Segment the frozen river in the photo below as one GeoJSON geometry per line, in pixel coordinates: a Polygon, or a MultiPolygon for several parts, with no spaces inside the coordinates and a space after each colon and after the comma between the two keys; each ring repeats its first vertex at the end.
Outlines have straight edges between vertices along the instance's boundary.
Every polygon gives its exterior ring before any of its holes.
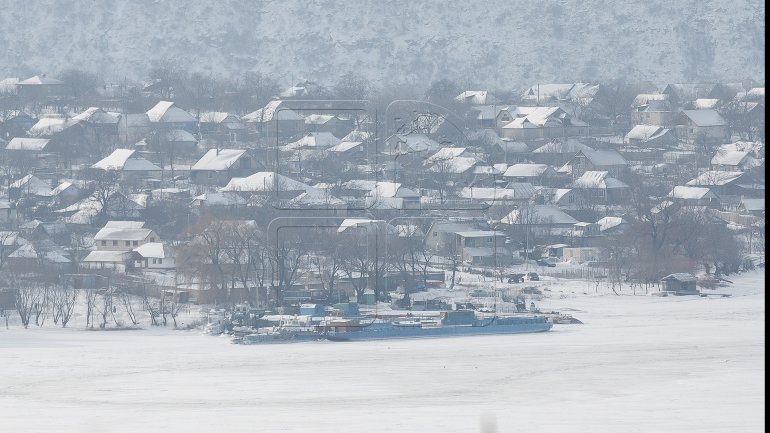
{"type": "Polygon", "coordinates": [[[445,339],[336,343],[327,342],[258,346],[233,345],[224,337],[208,337],[192,331],[153,330],[104,332],[49,328],[0,330],[0,425],[3,431],[66,432],[403,432],[753,432],[764,431],[764,274],[757,272],[737,279],[734,287],[720,290],[734,295],[726,298],[583,295],[578,284],[563,285],[564,294],[540,301],[543,309],[569,309],[584,325],[556,325],[551,332],[525,335],[463,337],[445,339]]]}

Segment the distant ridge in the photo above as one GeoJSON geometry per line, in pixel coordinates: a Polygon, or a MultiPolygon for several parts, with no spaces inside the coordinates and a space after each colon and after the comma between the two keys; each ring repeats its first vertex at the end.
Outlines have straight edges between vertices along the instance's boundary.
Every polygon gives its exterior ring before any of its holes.
{"type": "Polygon", "coordinates": [[[153,60],[171,59],[193,70],[228,76],[250,69],[268,73],[285,85],[306,78],[328,83],[347,71],[357,71],[376,83],[386,80],[420,85],[445,76],[463,85],[496,88],[519,88],[537,82],[563,82],[603,80],[621,77],[661,84],[671,82],[739,81],[747,77],[764,82],[764,3],[753,0],[713,0],[645,1],[571,0],[536,2],[515,0],[461,1],[358,0],[352,1],[261,1],[225,0],[219,1],[143,0],[127,2],[50,0],[44,1],[0,0],[0,77],[22,77],[74,67],[100,73],[106,78],[143,78],[153,60]]]}

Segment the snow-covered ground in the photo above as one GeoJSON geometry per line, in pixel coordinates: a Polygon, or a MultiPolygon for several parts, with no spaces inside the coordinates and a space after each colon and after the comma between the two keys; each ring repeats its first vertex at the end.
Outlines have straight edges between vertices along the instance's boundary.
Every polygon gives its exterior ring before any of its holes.
{"type": "Polygon", "coordinates": [[[540,308],[565,311],[584,321],[584,325],[556,325],[551,332],[541,334],[463,337],[444,339],[335,343],[327,342],[258,346],[232,345],[227,338],[202,336],[199,332],[150,329],[135,331],[90,332],[78,329],[32,328],[0,328],[0,403],[3,431],[70,432],[127,432],[156,431],[205,432],[371,432],[514,432],[755,432],[764,430],[764,273],[757,271],[733,278],[734,285],[715,291],[734,295],[728,298],[632,296],[627,287],[617,296],[588,282],[549,280],[540,283],[548,295],[537,301],[540,308]]]}

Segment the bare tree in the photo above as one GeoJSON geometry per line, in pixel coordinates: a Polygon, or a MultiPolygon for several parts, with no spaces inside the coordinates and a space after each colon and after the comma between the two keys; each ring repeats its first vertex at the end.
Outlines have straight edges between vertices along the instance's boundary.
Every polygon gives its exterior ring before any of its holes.
{"type": "Polygon", "coordinates": [[[39,308],[39,304],[42,296],[42,292],[39,287],[28,282],[18,281],[17,283],[19,287],[16,293],[16,308],[23,326],[25,329],[29,326],[32,314],[39,308]]]}

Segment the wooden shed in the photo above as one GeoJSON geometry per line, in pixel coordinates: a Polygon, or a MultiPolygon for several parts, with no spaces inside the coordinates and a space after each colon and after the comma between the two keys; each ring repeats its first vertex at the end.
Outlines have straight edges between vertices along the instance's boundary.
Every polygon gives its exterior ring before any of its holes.
{"type": "Polygon", "coordinates": [[[662,286],[662,290],[666,292],[671,292],[676,295],[698,295],[699,293],[696,287],[696,277],[688,273],[674,273],[662,278],[660,281],[662,286]]]}

